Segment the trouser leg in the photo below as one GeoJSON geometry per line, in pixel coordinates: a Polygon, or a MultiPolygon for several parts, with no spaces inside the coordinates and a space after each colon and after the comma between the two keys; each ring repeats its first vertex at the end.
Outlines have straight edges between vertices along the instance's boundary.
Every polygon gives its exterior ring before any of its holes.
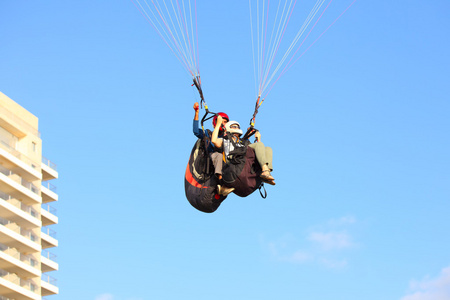
{"type": "Polygon", "coordinates": [[[273,167],[272,163],[273,157],[273,151],[271,147],[265,147],[265,155],[268,162],[268,166],[270,171],[273,171],[273,167]]]}
{"type": "Polygon", "coordinates": [[[212,153],[211,154],[211,159],[212,159],[215,170],[215,174],[220,174],[221,176],[222,172],[223,154],[218,152],[214,152],[212,153]]]}
{"type": "Polygon", "coordinates": [[[272,148],[268,147],[265,147],[263,143],[259,142],[251,144],[248,146],[255,150],[255,154],[258,162],[260,165],[262,169],[264,165],[267,165],[271,172],[273,169],[272,163],[273,153],[272,148]]]}
{"type": "Polygon", "coordinates": [[[260,142],[259,142],[248,145],[250,148],[254,149],[257,160],[261,167],[261,169],[264,165],[268,164],[268,162],[266,158],[266,153],[264,144],[260,142]]]}

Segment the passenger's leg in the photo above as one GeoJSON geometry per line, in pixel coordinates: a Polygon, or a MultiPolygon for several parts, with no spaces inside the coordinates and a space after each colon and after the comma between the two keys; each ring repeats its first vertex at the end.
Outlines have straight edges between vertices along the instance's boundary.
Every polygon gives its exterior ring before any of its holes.
{"type": "Polygon", "coordinates": [[[273,167],[272,163],[273,157],[273,151],[271,147],[265,147],[265,156],[268,162],[268,167],[270,171],[273,171],[273,167]]]}
{"type": "Polygon", "coordinates": [[[267,169],[268,162],[266,158],[266,153],[264,144],[260,142],[259,142],[248,145],[250,148],[254,149],[257,160],[263,170],[263,171],[267,169]]]}
{"type": "Polygon", "coordinates": [[[221,179],[223,158],[223,154],[218,152],[214,152],[212,153],[211,154],[211,159],[212,159],[215,170],[215,172],[216,176],[221,177],[218,179],[221,179]]]}
{"type": "Polygon", "coordinates": [[[262,169],[261,179],[262,178],[264,182],[265,182],[272,185],[275,185],[274,178],[271,176],[270,171],[272,171],[272,149],[269,147],[265,147],[263,143],[259,142],[252,144],[248,146],[255,150],[255,154],[258,161],[262,169]]]}

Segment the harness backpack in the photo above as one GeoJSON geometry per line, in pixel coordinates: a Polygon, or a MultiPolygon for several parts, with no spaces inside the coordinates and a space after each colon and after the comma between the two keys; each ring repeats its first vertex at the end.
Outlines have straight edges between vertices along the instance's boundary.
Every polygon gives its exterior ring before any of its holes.
{"type": "Polygon", "coordinates": [[[229,134],[224,138],[229,140],[233,144],[234,148],[226,158],[226,164],[223,165],[222,172],[223,180],[226,186],[235,188],[234,193],[241,197],[245,197],[253,193],[253,192],[261,187],[262,181],[260,177],[262,170],[258,162],[257,162],[255,153],[253,149],[249,147],[250,143],[248,140],[240,140],[236,142],[231,138],[227,137],[230,136],[229,134]]]}
{"type": "MultiPolygon", "coordinates": [[[[192,206],[201,211],[207,213],[211,213],[215,211],[225,199],[226,197],[217,194],[216,187],[219,182],[218,178],[214,174],[214,167],[208,151],[207,150],[210,142],[209,137],[206,136],[202,139],[198,139],[192,150],[186,170],[185,175],[185,191],[186,197],[192,206]]],[[[210,133],[208,130],[208,136],[210,133]]]]}

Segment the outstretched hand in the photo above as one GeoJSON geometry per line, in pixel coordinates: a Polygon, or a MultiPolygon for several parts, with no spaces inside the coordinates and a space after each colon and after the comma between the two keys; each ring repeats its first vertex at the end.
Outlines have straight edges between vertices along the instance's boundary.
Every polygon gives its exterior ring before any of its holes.
{"type": "Polygon", "coordinates": [[[194,104],[193,109],[196,111],[200,110],[199,109],[199,103],[197,102],[195,103],[194,104]]]}

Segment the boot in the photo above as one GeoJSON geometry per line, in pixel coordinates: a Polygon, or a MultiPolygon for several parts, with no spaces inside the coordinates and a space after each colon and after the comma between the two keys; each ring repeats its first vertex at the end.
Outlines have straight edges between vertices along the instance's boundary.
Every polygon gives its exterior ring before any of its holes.
{"type": "Polygon", "coordinates": [[[218,186],[218,194],[225,197],[226,196],[228,195],[235,190],[235,188],[231,188],[223,186],[218,185],[217,188],[218,186]]]}

